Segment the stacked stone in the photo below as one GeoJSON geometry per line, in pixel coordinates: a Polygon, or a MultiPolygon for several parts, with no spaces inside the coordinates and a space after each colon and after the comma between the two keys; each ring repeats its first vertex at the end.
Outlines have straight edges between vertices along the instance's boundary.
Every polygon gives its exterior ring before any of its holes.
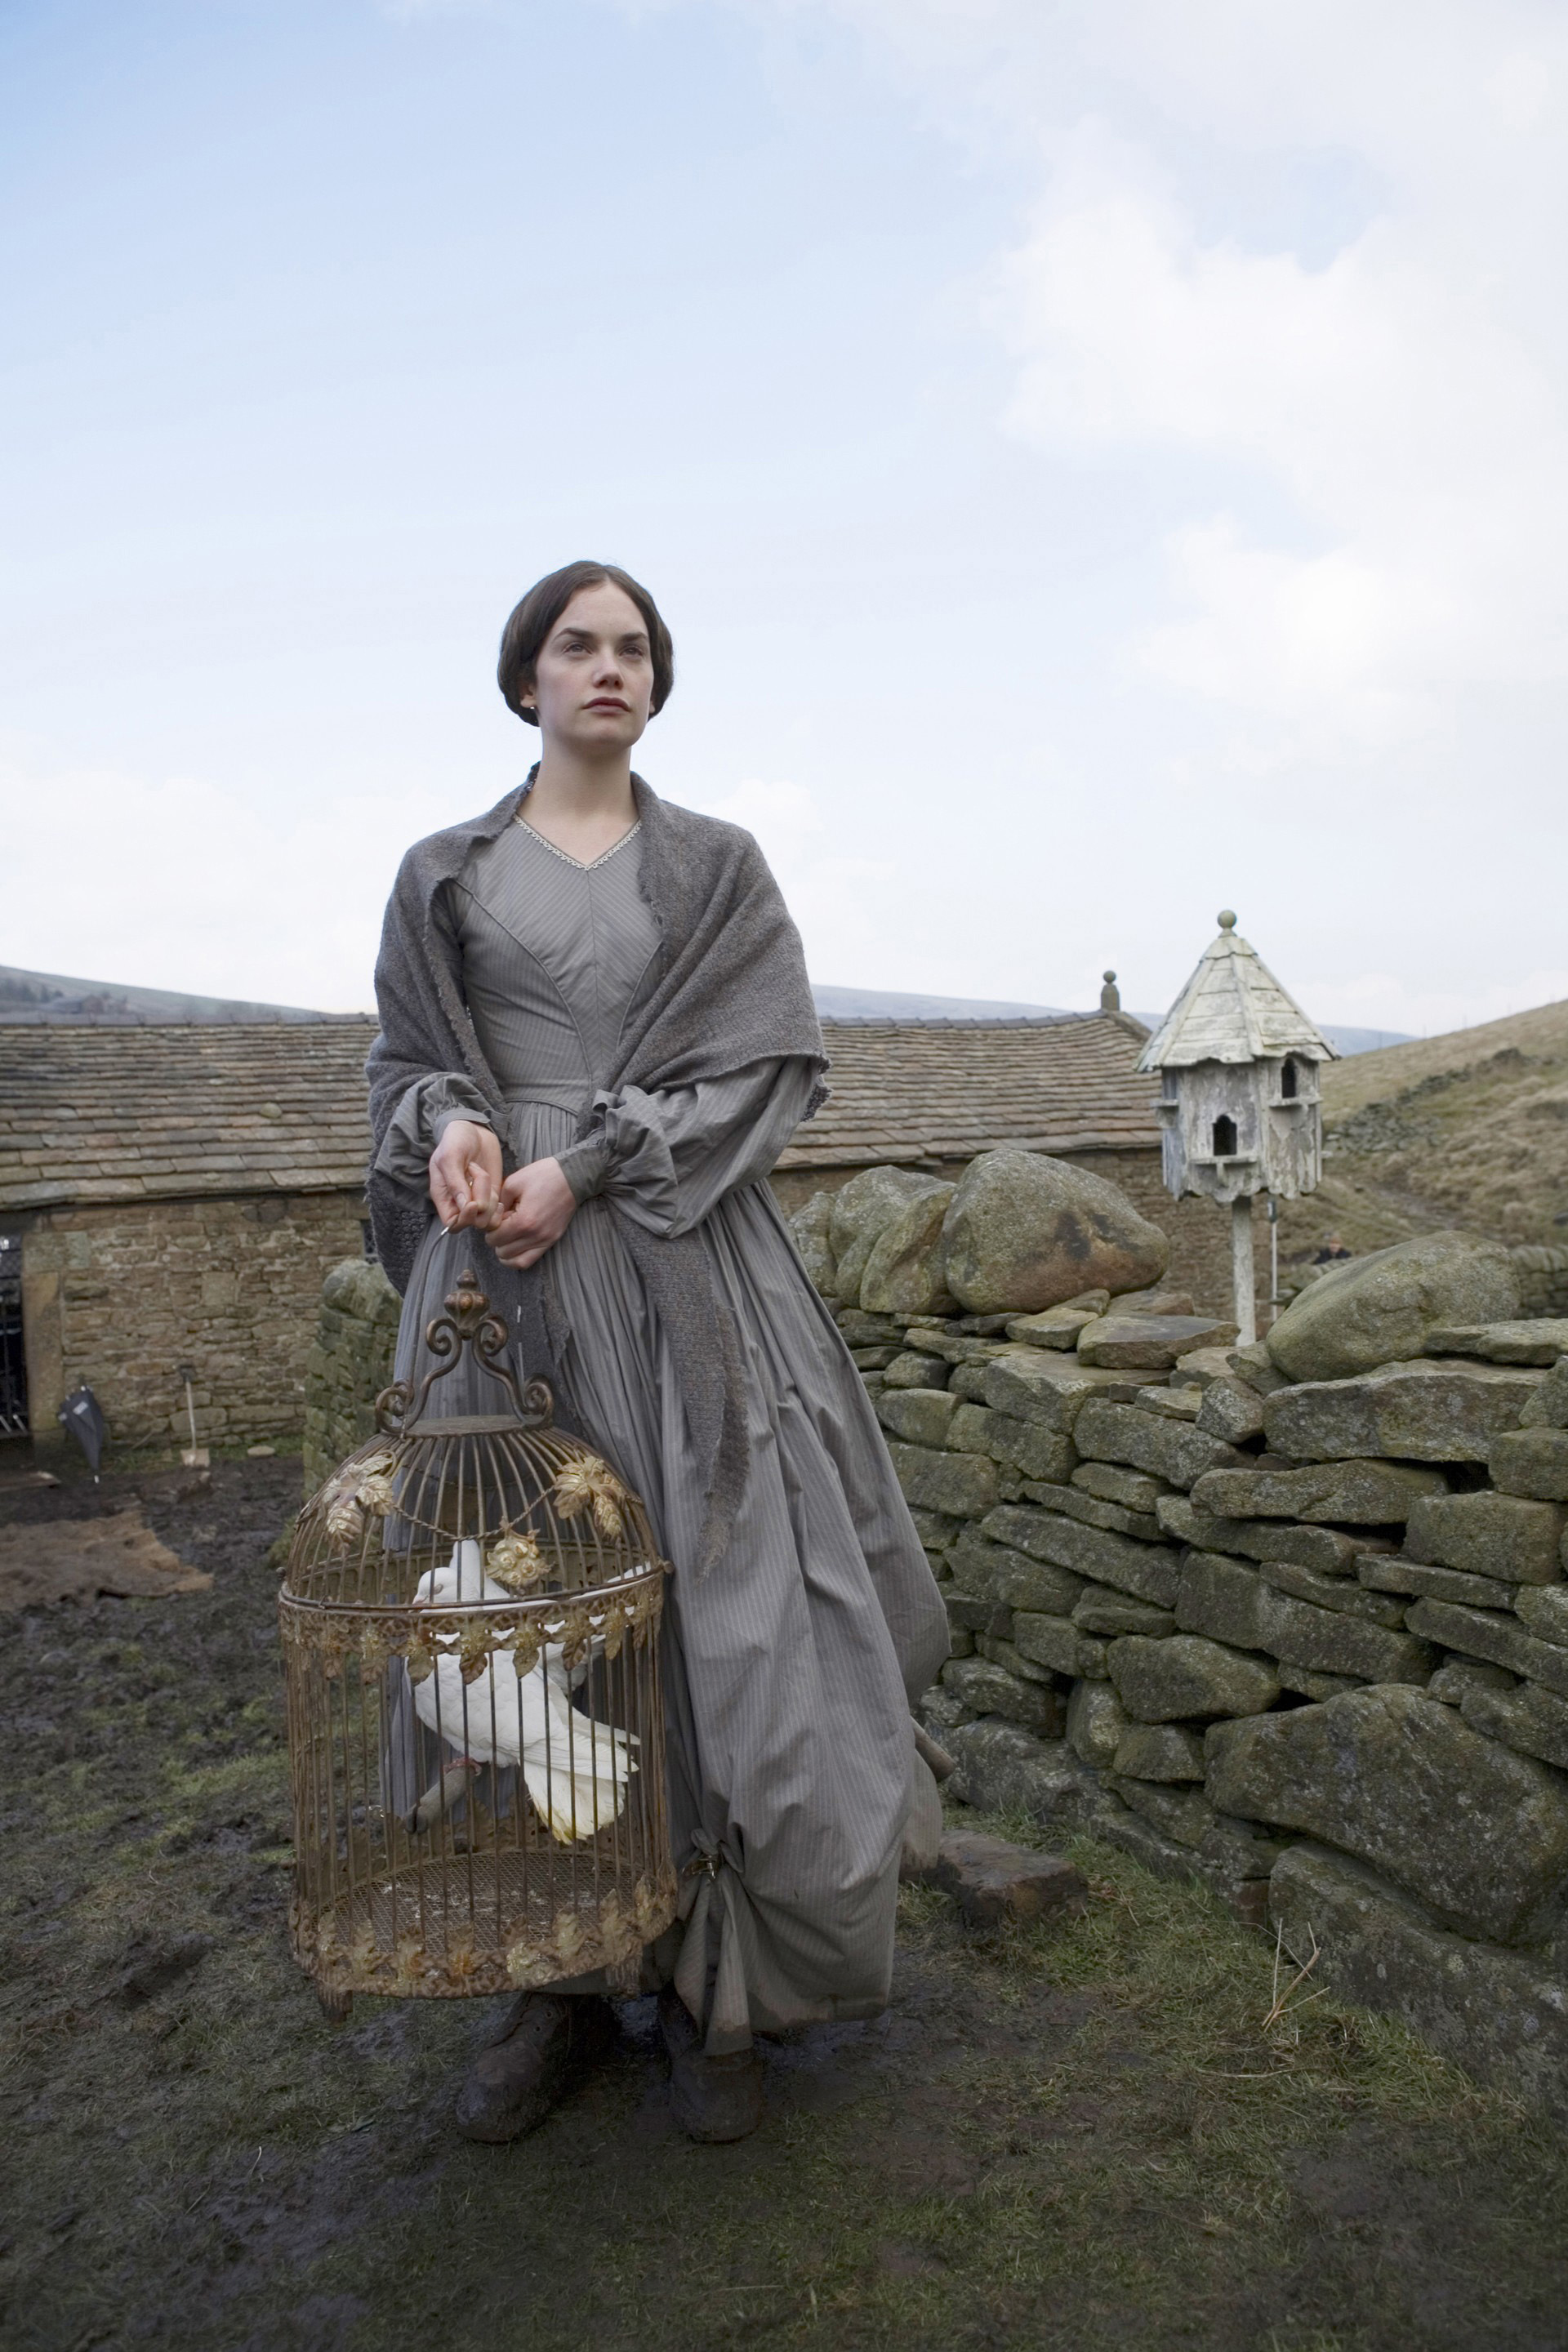
{"type": "Polygon", "coordinates": [[[343,1458],[374,1433],[374,1400],[391,1381],[401,1301],[380,1265],[361,1257],[346,1259],[332,1268],[323,1283],[315,1336],[307,1362],[303,1454],[304,1492],[311,1495],[343,1458]]]}
{"type": "Polygon", "coordinates": [[[1466,2062],[1522,2079],[1568,2111],[1568,1318],[1522,1317],[1516,1252],[1437,1234],[1331,1270],[1252,1348],[1159,1296],[1089,1292],[1013,1314],[968,1264],[959,1278],[991,1310],[894,1312],[840,1298],[837,1318],[859,1361],[950,1612],[953,1654],[922,1712],[959,1763],[952,1791],[988,1807],[1022,1805],[1056,1829],[1090,1829],[1165,1872],[1197,1874],[1250,1920],[1275,1919],[1301,1960],[1321,1946],[1314,1979],[1400,2014],[1466,2062]]]}

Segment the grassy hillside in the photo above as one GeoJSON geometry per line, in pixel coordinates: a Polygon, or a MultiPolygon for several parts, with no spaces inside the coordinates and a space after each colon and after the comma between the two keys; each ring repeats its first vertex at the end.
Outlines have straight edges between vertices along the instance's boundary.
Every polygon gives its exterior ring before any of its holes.
{"type": "Polygon", "coordinates": [[[1565,1001],[1474,1028],[1384,1048],[1331,1066],[1324,1077],[1325,1154],[1323,1183],[1312,1198],[1281,1205],[1281,1266],[1310,1258],[1328,1233],[1336,1231],[1357,1254],[1423,1231],[1455,1225],[1510,1243],[1568,1244],[1568,1005],[1565,1001]]]}

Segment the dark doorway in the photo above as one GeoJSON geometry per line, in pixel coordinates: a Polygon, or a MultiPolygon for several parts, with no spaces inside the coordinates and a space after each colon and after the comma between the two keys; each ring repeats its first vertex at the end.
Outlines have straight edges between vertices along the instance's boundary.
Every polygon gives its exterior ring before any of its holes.
{"type": "Polygon", "coordinates": [[[0,1234],[0,1439],[28,1435],[26,1381],[22,1307],[20,1236],[0,1234]]]}
{"type": "Polygon", "coordinates": [[[1287,1056],[1283,1063],[1281,1073],[1281,1098],[1287,1100],[1299,1099],[1299,1076],[1298,1066],[1293,1057],[1287,1056]]]}
{"type": "Polygon", "coordinates": [[[1237,1132],[1235,1120],[1227,1115],[1221,1114],[1213,1123],[1213,1152],[1217,1159],[1236,1155],[1237,1145],[1237,1132]]]}

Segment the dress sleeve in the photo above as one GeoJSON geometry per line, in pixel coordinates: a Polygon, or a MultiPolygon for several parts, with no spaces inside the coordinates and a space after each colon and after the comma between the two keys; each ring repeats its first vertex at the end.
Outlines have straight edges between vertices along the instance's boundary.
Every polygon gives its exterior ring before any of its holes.
{"type": "Polygon", "coordinates": [[[578,1200],[599,1194],[614,1199],[624,1213],[656,1233],[670,1236],[691,1230],[727,1192],[767,1175],[805,1115],[815,1080],[815,1065],[804,1055],[762,1059],[722,1077],[654,1094],[634,1087],[595,1098],[594,1121],[585,1139],[558,1158],[578,1200]]]}
{"type": "MultiPolygon", "coordinates": [[[[494,1118],[480,1089],[465,1072],[421,1073],[406,1086],[397,1102],[374,1163],[374,1170],[398,1182],[423,1190],[427,1181],[429,1160],[447,1126],[462,1118],[493,1129],[494,1118]]],[[[455,919],[448,889],[443,885],[433,902],[432,916],[437,928],[450,938],[455,936],[455,919]]]]}

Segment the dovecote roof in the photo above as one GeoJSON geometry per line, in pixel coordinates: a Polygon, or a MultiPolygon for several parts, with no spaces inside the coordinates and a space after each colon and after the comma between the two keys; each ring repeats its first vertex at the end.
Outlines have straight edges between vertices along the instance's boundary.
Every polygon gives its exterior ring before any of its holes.
{"type": "Polygon", "coordinates": [[[1207,1062],[1240,1064],[1297,1053],[1321,1062],[1338,1055],[1259,958],[1254,947],[1235,930],[1237,917],[1227,909],[1219,915],[1220,929],[1165,1019],[1143,1048],[1137,1067],[1146,1072],[1207,1062]]]}

